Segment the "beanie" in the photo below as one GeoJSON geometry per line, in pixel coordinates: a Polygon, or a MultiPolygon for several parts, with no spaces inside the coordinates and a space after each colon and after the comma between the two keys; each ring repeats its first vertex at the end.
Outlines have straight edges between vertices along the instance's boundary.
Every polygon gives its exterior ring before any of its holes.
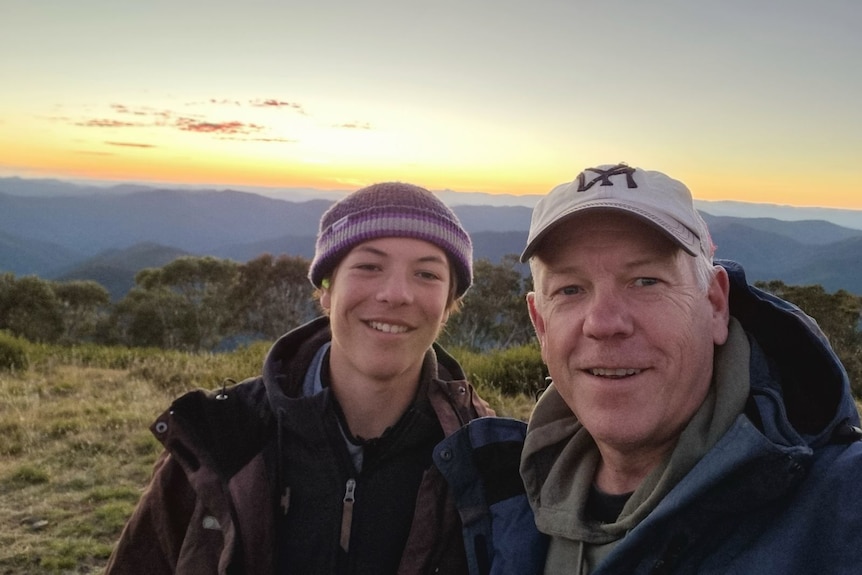
{"type": "Polygon", "coordinates": [[[403,237],[423,240],[439,247],[447,254],[455,272],[456,288],[456,297],[462,296],[472,284],[472,242],[454,212],[428,190],[411,184],[396,182],[385,182],[371,185],[356,191],[332,205],[322,216],[315,248],[315,255],[309,270],[309,279],[314,286],[320,288],[324,278],[329,277],[342,258],[356,245],[372,239],[388,237],[403,237]]]}

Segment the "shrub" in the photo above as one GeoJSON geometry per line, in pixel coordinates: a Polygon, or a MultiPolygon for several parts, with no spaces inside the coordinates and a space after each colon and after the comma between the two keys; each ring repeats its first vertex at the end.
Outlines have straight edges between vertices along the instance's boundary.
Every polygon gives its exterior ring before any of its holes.
{"type": "Polygon", "coordinates": [[[521,394],[532,395],[545,386],[544,382],[547,375],[547,369],[542,360],[537,342],[525,345],[498,350],[479,354],[464,350],[453,350],[453,354],[461,364],[468,378],[472,383],[497,389],[505,395],[516,395],[521,394]]]}
{"type": "Polygon", "coordinates": [[[29,363],[26,346],[26,342],[5,332],[0,332],[0,370],[7,371],[20,371],[28,369],[29,363]]]}

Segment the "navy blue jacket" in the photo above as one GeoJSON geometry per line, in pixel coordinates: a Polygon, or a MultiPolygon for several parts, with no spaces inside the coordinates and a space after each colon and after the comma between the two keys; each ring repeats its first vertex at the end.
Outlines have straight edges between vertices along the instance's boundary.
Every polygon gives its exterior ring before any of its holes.
{"type": "Polygon", "coordinates": [[[721,261],[730,277],[730,312],[741,324],[750,339],[750,390],[746,408],[713,447],[700,460],[637,525],[624,536],[590,575],[649,574],[862,574],[862,445],[859,418],[846,372],[817,324],[796,306],[748,284],[741,266],[733,262],[721,261]]]}

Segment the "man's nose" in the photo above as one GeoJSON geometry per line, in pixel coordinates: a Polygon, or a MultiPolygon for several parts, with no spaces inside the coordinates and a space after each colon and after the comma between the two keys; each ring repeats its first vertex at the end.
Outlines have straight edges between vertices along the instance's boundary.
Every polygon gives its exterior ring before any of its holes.
{"type": "Polygon", "coordinates": [[[593,292],[590,299],[583,325],[584,334],[595,339],[605,339],[620,336],[629,336],[633,330],[633,323],[630,311],[630,306],[625,297],[616,290],[607,290],[601,289],[593,292]]]}

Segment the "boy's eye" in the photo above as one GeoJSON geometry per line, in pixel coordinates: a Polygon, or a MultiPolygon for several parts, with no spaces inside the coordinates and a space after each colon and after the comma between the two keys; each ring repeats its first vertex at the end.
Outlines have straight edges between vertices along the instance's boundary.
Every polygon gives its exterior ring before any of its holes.
{"type": "Polygon", "coordinates": [[[359,263],[354,266],[355,270],[356,269],[367,271],[373,271],[381,268],[377,264],[367,263],[359,263]]]}

